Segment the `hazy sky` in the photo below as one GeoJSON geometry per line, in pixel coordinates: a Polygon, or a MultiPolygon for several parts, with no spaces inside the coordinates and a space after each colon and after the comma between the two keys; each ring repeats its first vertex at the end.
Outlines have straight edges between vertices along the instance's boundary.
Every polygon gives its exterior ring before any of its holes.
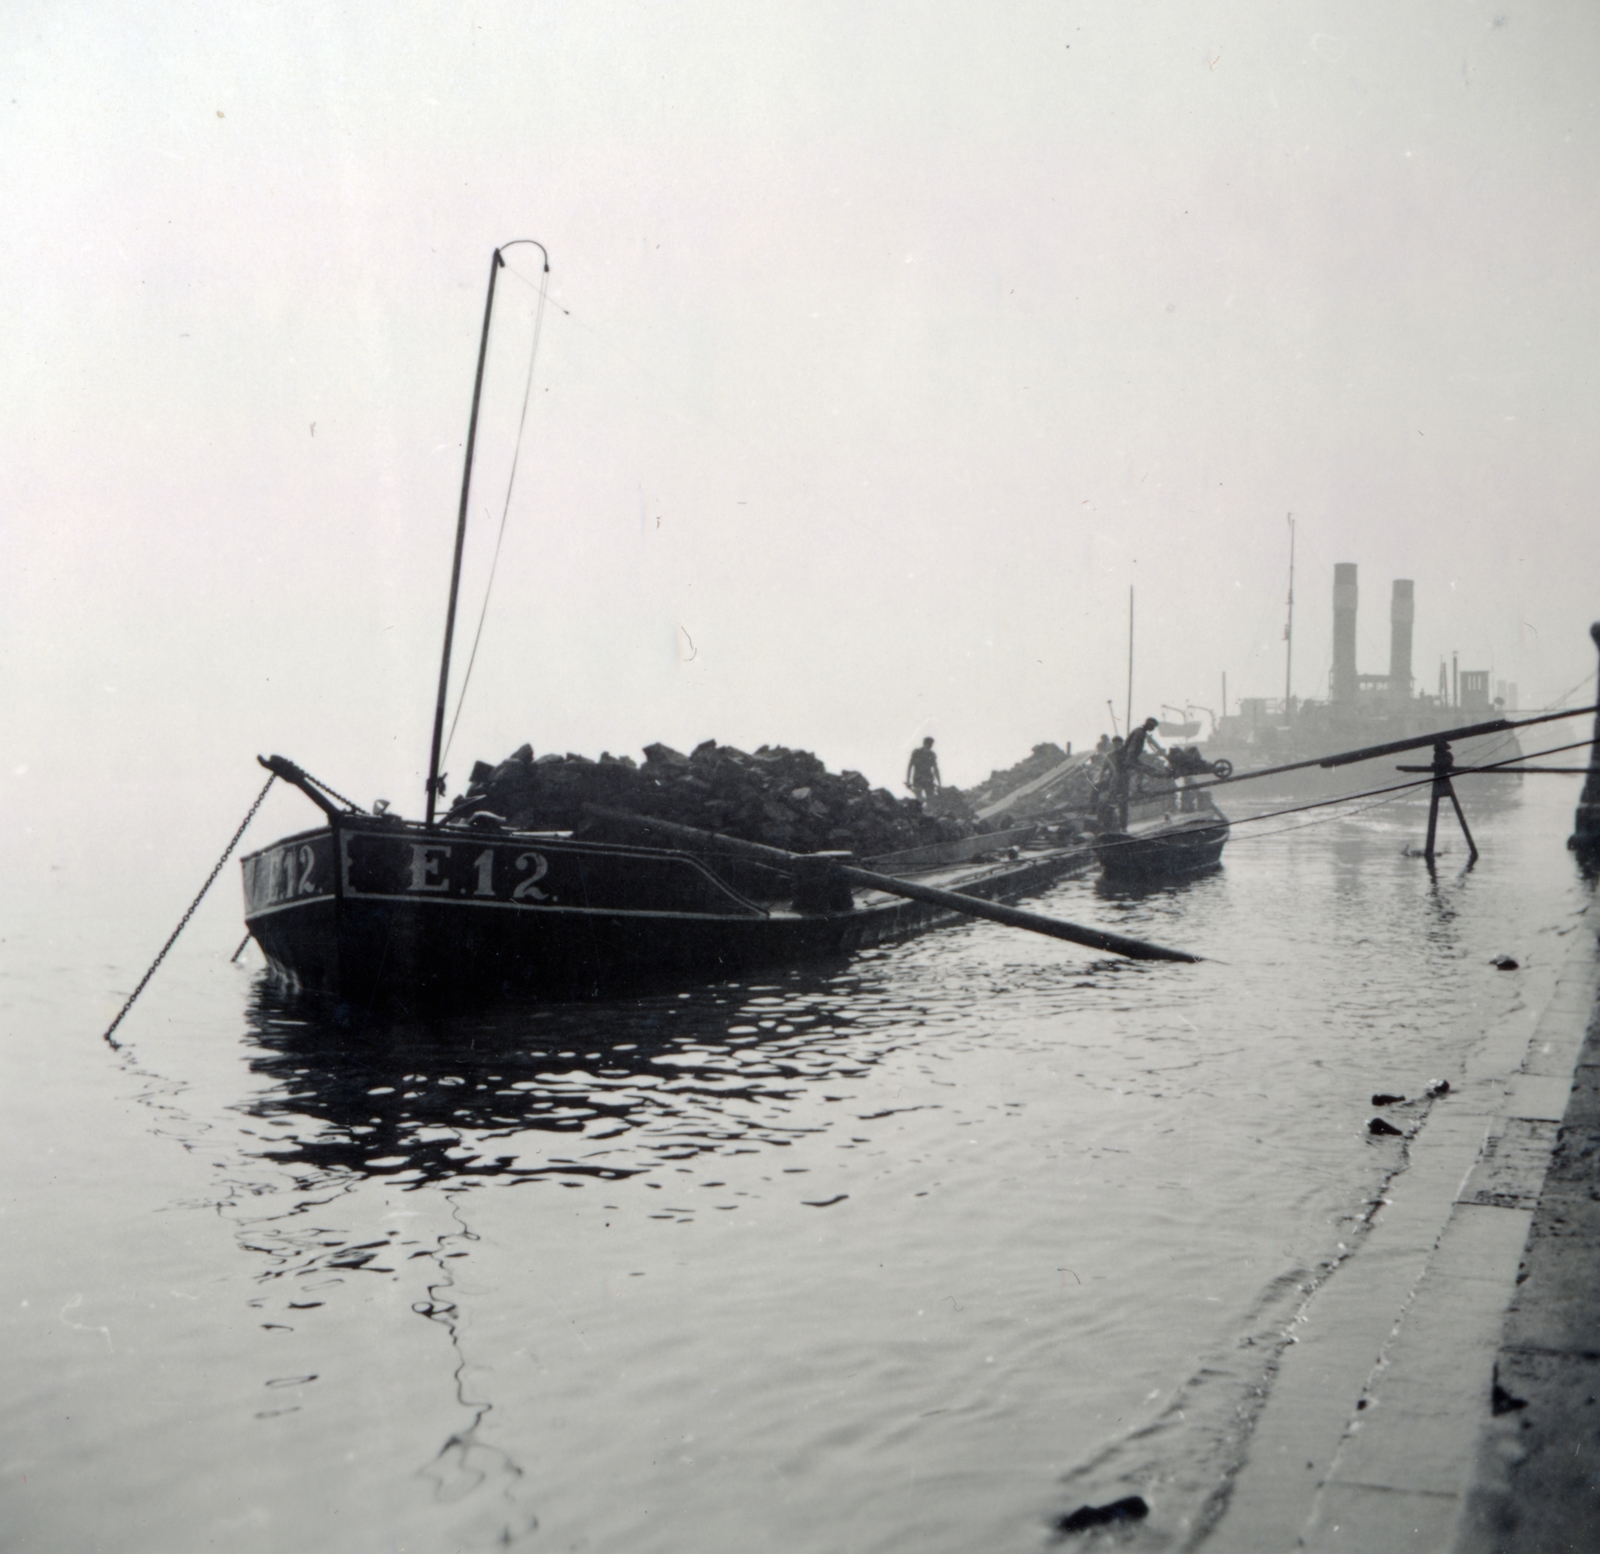
{"type": "MultiPolygon", "coordinates": [[[[1386,670],[1390,579],[1416,579],[1416,674],[1430,686],[1445,654],[1519,684],[1524,706],[1592,679],[1600,587],[1595,541],[1600,14],[1589,0],[1473,3],[566,4],[4,4],[0,456],[5,757],[11,796],[113,787],[134,808],[160,787],[213,825],[256,786],[252,755],[280,749],[353,796],[419,810],[483,286],[495,243],[536,237],[553,263],[531,415],[478,666],[448,769],[510,752],[788,742],[896,784],[911,743],[936,734],[948,779],[971,783],[1044,739],[1092,741],[1125,698],[1128,587],[1137,594],[1136,712],[1282,691],[1287,523],[1298,519],[1295,693],[1326,694],[1334,561],[1362,568],[1361,668],[1386,670]]],[[[502,506],[528,348],[538,251],[516,248],[501,288],[464,599],[463,663],[502,506]]]]}

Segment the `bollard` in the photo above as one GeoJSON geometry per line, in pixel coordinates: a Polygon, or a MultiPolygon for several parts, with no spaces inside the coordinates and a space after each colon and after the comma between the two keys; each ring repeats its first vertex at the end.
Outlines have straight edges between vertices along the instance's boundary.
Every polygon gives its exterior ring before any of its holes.
{"type": "MultiPolygon", "coordinates": [[[[1575,829],[1567,845],[1576,855],[1584,874],[1593,878],[1600,870],[1600,710],[1596,711],[1594,735],[1586,778],[1575,814],[1575,829]]],[[[1600,651],[1600,621],[1590,626],[1591,637],[1600,651]]],[[[1596,706],[1600,709],[1600,696],[1596,706]]]]}

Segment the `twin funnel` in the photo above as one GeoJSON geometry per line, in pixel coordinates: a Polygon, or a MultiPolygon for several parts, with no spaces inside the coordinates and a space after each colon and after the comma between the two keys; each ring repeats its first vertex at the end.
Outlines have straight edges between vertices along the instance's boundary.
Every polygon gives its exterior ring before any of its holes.
{"type": "Polygon", "coordinates": [[[1354,703],[1364,685],[1383,690],[1395,701],[1409,700],[1412,692],[1412,637],[1414,618],[1414,581],[1395,579],[1391,601],[1391,644],[1389,673],[1385,676],[1358,674],[1356,658],[1356,626],[1358,602],[1357,566],[1353,563],[1337,563],[1334,570],[1334,624],[1331,698],[1335,704],[1354,703]]]}

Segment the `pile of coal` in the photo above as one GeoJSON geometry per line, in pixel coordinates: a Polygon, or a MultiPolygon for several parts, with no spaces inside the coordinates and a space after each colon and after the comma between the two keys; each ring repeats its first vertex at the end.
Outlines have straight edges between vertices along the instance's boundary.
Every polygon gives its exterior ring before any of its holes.
{"type": "Polygon", "coordinates": [[[1055,780],[1016,799],[994,820],[1012,824],[1023,821],[1082,823],[1082,817],[1093,813],[1099,799],[1093,782],[1101,763],[1091,752],[1071,758],[1066,750],[1049,742],[1036,745],[1030,755],[1009,769],[992,772],[988,780],[963,794],[975,812],[996,804],[1064,765],[1068,767],[1055,780]]]}
{"type": "Polygon", "coordinates": [[[1030,755],[1008,769],[992,771],[989,777],[974,787],[963,791],[963,796],[975,810],[993,803],[1018,788],[1043,776],[1067,760],[1067,752],[1055,743],[1045,742],[1034,746],[1030,755]]]}
{"type": "Polygon", "coordinates": [[[956,814],[928,815],[914,799],[899,799],[856,772],[833,773],[812,753],[767,745],[750,754],[708,739],[687,756],[660,743],[645,747],[643,764],[605,753],[596,761],[577,754],[535,756],[527,744],[496,766],[476,763],[467,791],[452,807],[450,819],[486,810],[525,830],[575,830],[625,839],[614,827],[587,814],[584,805],[596,805],[736,836],[798,853],[844,849],[865,858],[973,835],[980,827],[956,814]]]}

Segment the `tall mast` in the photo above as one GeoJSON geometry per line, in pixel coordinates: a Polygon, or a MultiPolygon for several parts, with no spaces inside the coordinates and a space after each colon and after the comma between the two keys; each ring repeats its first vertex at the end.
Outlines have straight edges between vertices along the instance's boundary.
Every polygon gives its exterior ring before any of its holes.
{"type": "Polygon", "coordinates": [[[1286,721],[1291,716],[1292,636],[1293,612],[1294,552],[1295,526],[1292,512],[1287,517],[1290,541],[1288,599],[1285,633],[1286,651],[1286,669],[1284,711],[1286,721]]]}
{"type": "Polygon", "coordinates": [[[1129,595],[1129,634],[1127,698],[1125,728],[1127,735],[1131,735],[1132,727],[1131,713],[1133,688],[1134,644],[1134,588],[1130,584],[1129,595]]]}
{"type": "Polygon", "coordinates": [[[497,275],[504,262],[500,249],[496,248],[492,255],[483,325],[477,362],[464,464],[441,665],[432,738],[426,800],[426,824],[431,827],[434,821],[436,799],[442,785],[439,768],[448,686],[451,652],[458,597],[476,432],[497,275]]]}

